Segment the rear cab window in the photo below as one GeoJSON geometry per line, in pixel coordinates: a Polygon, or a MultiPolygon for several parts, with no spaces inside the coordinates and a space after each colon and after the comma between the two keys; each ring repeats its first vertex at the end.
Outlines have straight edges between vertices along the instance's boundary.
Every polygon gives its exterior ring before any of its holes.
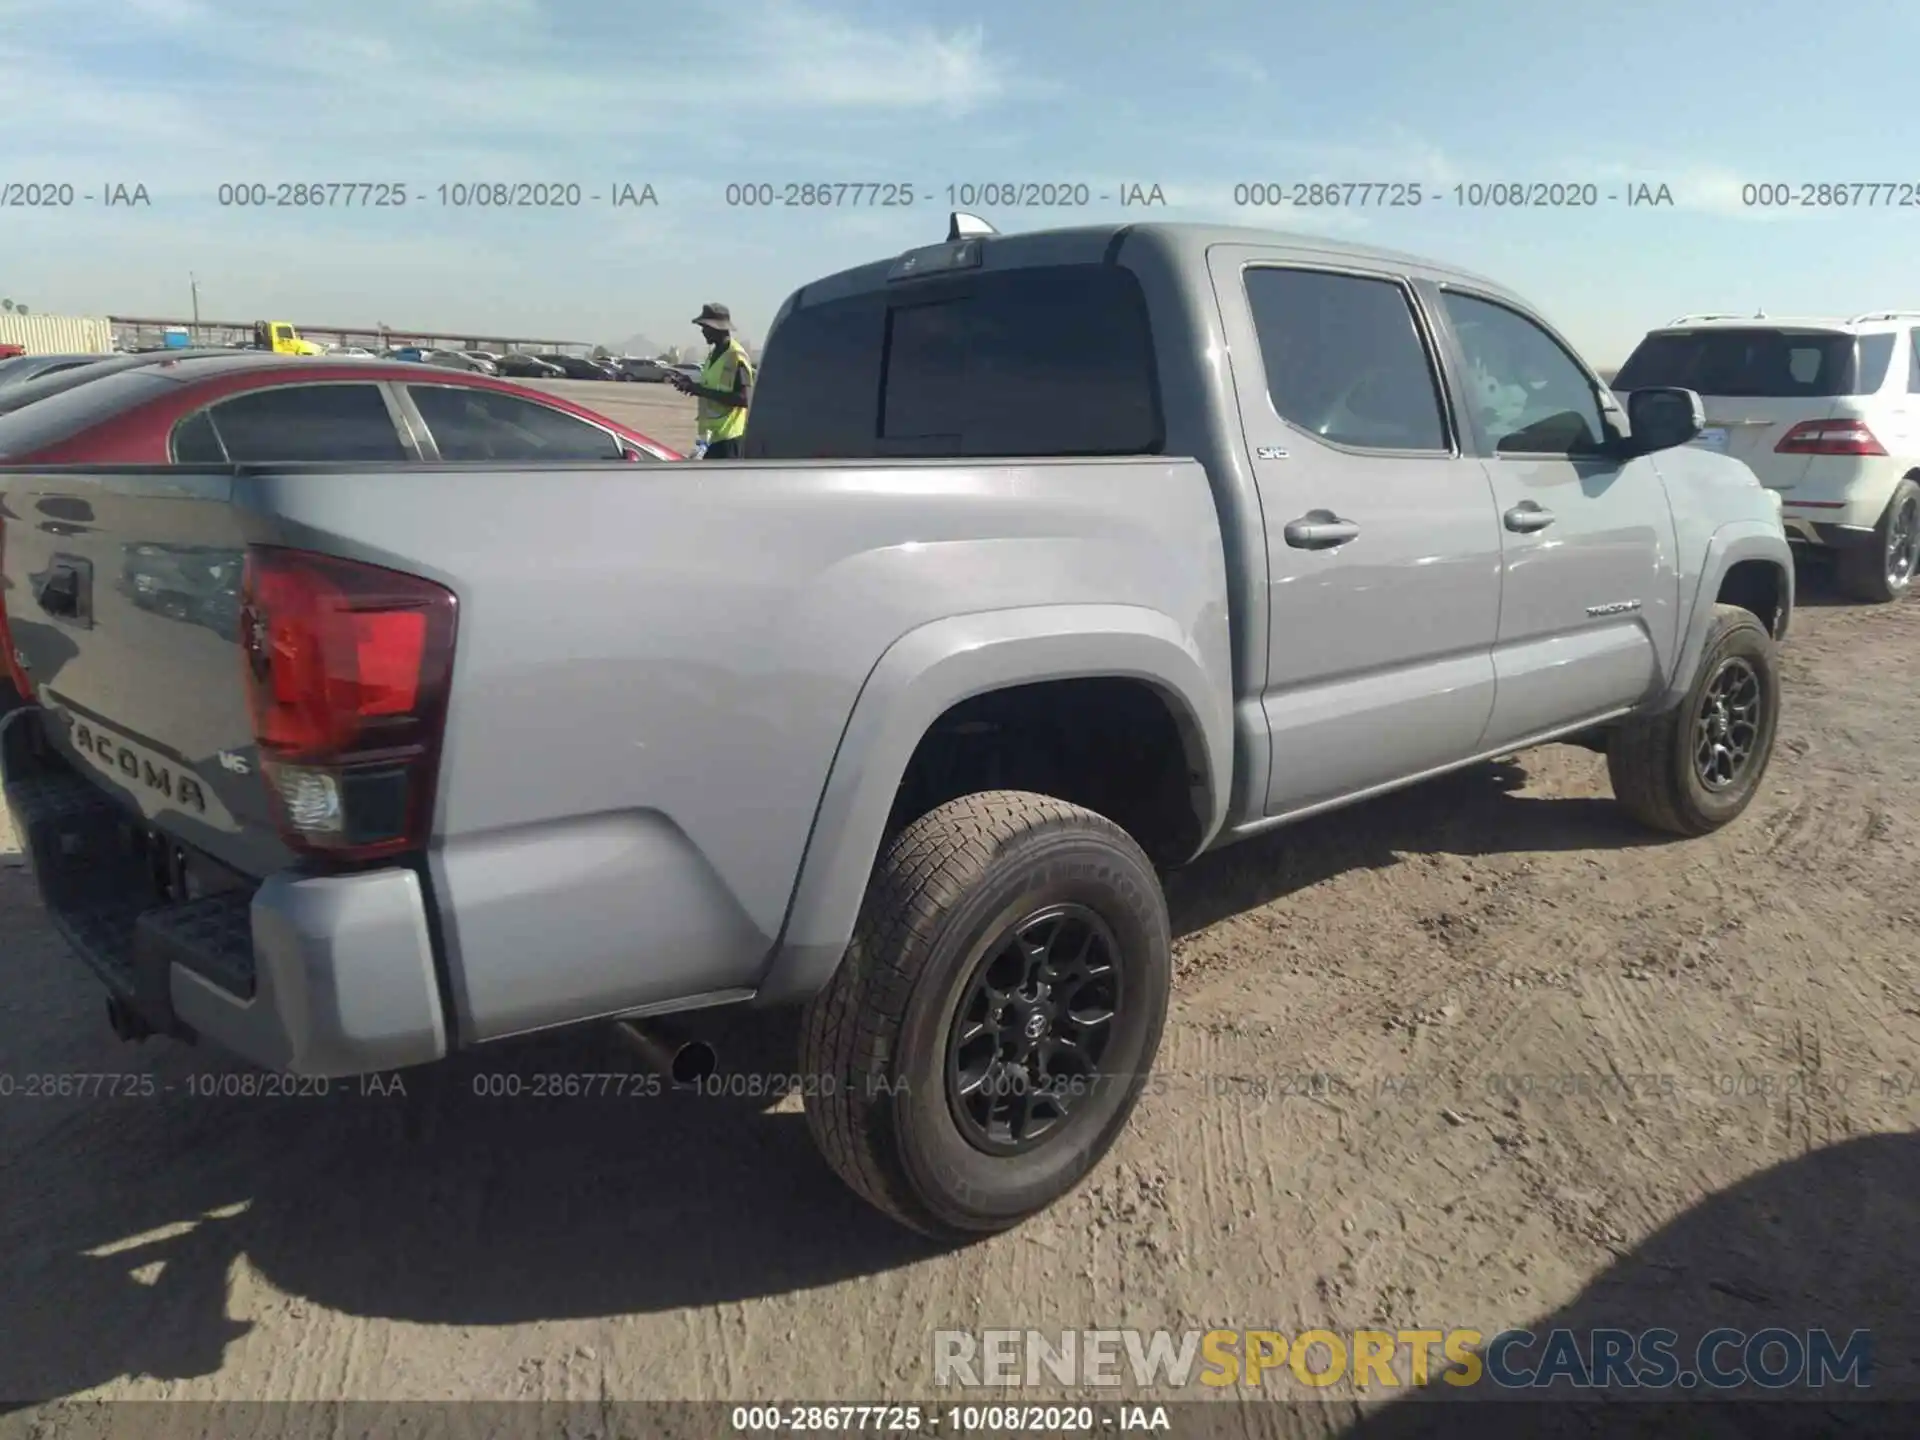
{"type": "Polygon", "coordinates": [[[1892,356],[1894,335],[1886,333],[1857,336],[1844,332],[1762,327],[1732,327],[1703,330],[1654,332],[1643,339],[1613,381],[1617,391],[1662,387],[1686,388],[1704,396],[1754,398],[1831,398],[1875,394],[1886,379],[1892,356]]]}
{"type": "Polygon", "coordinates": [[[1151,329],[1144,296],[1132,272],[1112,265],[1070,264],[987,270],[887,287],[798,308],[785,315],[768,340],[747,429],[745,453],[749,458],[1022,457],[1159,454],[1165,444],[1151,329]]]}

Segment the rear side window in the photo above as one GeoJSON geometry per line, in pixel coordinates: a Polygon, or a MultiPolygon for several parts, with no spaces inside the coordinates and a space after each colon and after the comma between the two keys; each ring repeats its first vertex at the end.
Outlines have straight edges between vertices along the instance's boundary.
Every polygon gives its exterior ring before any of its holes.
{"type": "Polygon", "coordinates": [[[1271,405],[1282,418],[1313,435],[1340,445],[1385,450],[1445,451],[1449,448],[1436,375],[1405,290],[1394,281],[1296,269],[1261,267],[1246,271],[1245,287],[1261,351],[1271,405]]]}
{"type": "Polygon", "coordinates": [[[1645,337],[1615,378],[1614,387],[1620,391],[1657,387],[1689,388],[1702,395],[1756,398],[1827,398],[1875,393],[1885,379],[1893,350],[1891,334],[1859,337],[1841,333],[1800,332],[1744,327],[1686,332],[1656,332],[1645,337]]]}
{"type": "Polygon", "coordinates": [[[402,461],[410,458],[377,387],[367,384],[290,385],[261,389],[218,403],[212,410],[213,424],[232,463],[360,462],[402,461]]]}
{"type": "Polygon", "coordinates": [[[426,422],[443,459],[451,461],[522,461],[621,460],[625,452],[613,435],[563,411],[514,396],[477,388],[417,385],[407,391],[426,422]]]}
{"type": "Polygon", "coordinates": [[[1148,312],[1136,279],[1124,268],[1071,264],[982,273],[957,282],[871,293],[791,311],[770,337],[747,428],[746,454],[756,458],[861,458],[892,455],[995,457],[1159,453],[1164,441],[1148,312]]]}
{"type": "Polygon", "coordinates": [[[207,411],[202,410],[188,417],[175,426],[171,437],[170,450],[173,462],[183,464],[225,464],[228,458],[207,411]]]}
{"type": "Polygon", "coordinates": [[[1920,329],[1910,330],[1910,351],[1908,389],[1909,393],[1920,393],[1920,329]]]}

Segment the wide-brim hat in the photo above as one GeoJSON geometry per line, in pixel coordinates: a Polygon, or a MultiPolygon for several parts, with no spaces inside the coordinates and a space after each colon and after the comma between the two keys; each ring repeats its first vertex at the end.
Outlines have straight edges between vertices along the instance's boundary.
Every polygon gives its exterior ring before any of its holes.
{"type": "Polygon", "coordinates": [[[720,304],[710,303],[705,305],[692,322],[693,326],[731,333],[733,327],[729,307],[720,304]]]}

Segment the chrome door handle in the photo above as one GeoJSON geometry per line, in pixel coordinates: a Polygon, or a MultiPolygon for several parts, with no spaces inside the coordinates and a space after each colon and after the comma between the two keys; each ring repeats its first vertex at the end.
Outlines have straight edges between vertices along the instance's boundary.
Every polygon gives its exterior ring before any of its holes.
{"type": "Polygon", "coordinates": [[[1283,537],[1288,545],[1295,548],[1315,550],[1337,547],[1355,539],[1361,528],[1354,522],[1343,519],[1329,511],[1315,510],[1290,522],[1283,529],[1283,537]]]}
{"type": "Polygon", "coordinates": [[[1543,530],[1554,523],[1554,514],[1529,500],[1507,510],[1502,518],[1507,529],[1519,533],[1533,533],[1543,530]]]}

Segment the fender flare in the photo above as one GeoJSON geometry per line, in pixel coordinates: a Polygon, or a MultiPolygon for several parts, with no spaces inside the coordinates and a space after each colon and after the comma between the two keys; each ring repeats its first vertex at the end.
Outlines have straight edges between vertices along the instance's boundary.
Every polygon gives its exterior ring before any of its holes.
{"type": "Polygon", "coordinates": [[[1668,685],[1654,709],[1659,712],[1680,703],[1690,689],[1700,663],[1706,637],[1722,580],[1734,565],[1747,560],[1763,560],[1773,565],[1781,574],[1783,602],[1779,631],[1784,634],[1795,604],[1795,572],[1791,549],[1776,524],[1755,520],[1745,520],[1722,525],[1710,538],[1698,572],[1699,577],[1683,630],[1676,664],[1668,685]]]}
{"type": "Polygon", "coordinates": [[[947,710],[964,700],[1011,686],[1081,678],[1137,679],[1158,689],[1179,721],[1195,768],[1204,773],[1207,812],[1202,819],[1202,849],[1224,823],[1234,753],[1229,675],[1211,674],[1192,635],[1171,618],[1147,607],[1101,604],[1050,606],[983,612],[935,621],[907,633],[888,647],[861,688],[829,770],[781,935],[756,992],[759,1004],[807,1000],[828,983],[851,938],[900,780],[924,735],[947,710]]]}

